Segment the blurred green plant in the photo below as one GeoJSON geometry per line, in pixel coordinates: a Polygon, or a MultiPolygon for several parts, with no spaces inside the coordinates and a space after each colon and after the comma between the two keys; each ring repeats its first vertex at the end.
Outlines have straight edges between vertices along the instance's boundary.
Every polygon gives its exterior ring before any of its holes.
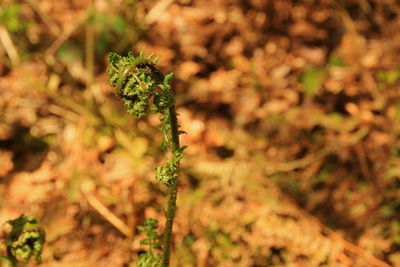
{"type": "Polygon", "coordinates": [[[21,7],[18,5],[12,5],[7,7],[1,6],[0,7],[0,24],[4,25],[7,30],[14,33],[25,29],[27,25],[27,22],[21,19],[20,16],[21,7]]]}
{"type": "Polygon", "coordinates": [[[377,76],[378,80],[388,84],[393,84],[399,80],[400,78],[400,70],[389,70],[387,71],[378,71],[377,76]]]}
{"type": "Polygon", "coordinates": [[[67,41],[60,46],[56,52],[56,55],[62,62],[67,63],[71,63],[75,61],[79,61],[83,60],[84,54],[83,56],[83,51],[79,44],[75,43],[72,41],[67,41]]]}
{"type": "MultiPolygon", "coordinates": [[[[109,81],[111,85],[115,87],[117,95],[121,98],[129,113],[140,119],[144,117],[149,109],[154,113],[160,113],[161,128],[164,138],[162,145],[163,150],[170,150],[172,154],[165,167],[161,166],[156,168],[156,179],[162,184],[169,187],[169,194],[166,215],[166,223],[164,233],[162,248],[162,254],[154,255],[152,251],[139,258],[138,266],[169,266],[171,237],[176,205],[178,178],[180,161],[182,158],[182,153],[186,146],[180,146],[179,139],[179,135],[185,132],[179,130],[179,126],[177,120],[178,115],[175,110],[175,98],[169,82],[174,74],[171,73],[164,76],[156,65],[158,58],[152,59],[153,54],[148,57],[143,57],[142,51],[137,58],[131,53],[124,57],[114,53],[109,54],[109,63],[107,71],[109,75],[109,81]]],[[[142,244],[148,244],[151,250],[160,247],[153,242],[159,238],[155,232],[157,221],[153,219],[150,219],[145,222],[145,226],[138,229],[147,231],[147,237],[142,244]]]]}
{"type": "Polygon", "coordinates": [[[16,219],[8,221],[12,228],[4,243],[7,249],[7,257],[0,256],[0,260],[4,261],[11,267],[17,266],[18,262],[25,262],[29,260],[34,255],[36,261],[41,261],[41,255],[43,247],[45,240],[45,233],[43,228],[39,224],[38,220],[31,216],[26,217],[25,215],[21,215],[16,219]]]}
{"type": "Polygon", "coordinates": [[[314,97],[318,92],[322,84],[323,80],[325,76],[325,72],[324,68],[316,67],[312,67],[303,74],[301,75],[300,79],[302,86],[303,84],[304,94],[308,97],[314,97]]]}
{"type": "Polygon", "coordinates": [[[306,96],[313,98],[317,94],[320,89],[323,82],[330,68],[333,67],[339,68],[348,66],[346,63],[340,56],[334,55],[329,58],[327,63],[324,67],[310,66],[300,77],[300,82],[303,87],[303,91],[306,96]]]}
{"type": "Polygon", "coordinates": [[[93,25],[99,30],[96,38],[95,47],[97,52],[101,54],[105,52],[110,45],[116,40],[114,39],[119,39],[123,37],[126,32],[128,28],[128,23],[126,20],[126,18],[120,15],[111,15],[98,13],[94,13],[90,20],[87,22],[93,25]]]}
{"type": "Polygon", "coordinates": [[[221,261],[229,259],[232,259],[232,257],[234,250],[237,246],[231,239],[231,238],[228,234],[221,231],[211,231],[207,233],[206,234],[206,235],[212,245],[212,253],[216,258],[220,258],[222,260],[221,261]]]}
{"type": "Polygon", "coordinates": [[[333,67],[346,67],[347,65],[346,63],[340,56],[336,55],[332,55],[329,59],[327,65],[333,67]]]}

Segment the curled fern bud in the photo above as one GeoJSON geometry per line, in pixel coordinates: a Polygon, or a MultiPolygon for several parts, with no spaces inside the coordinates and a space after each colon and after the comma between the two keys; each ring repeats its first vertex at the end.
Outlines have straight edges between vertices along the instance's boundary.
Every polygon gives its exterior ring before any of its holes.
{"type": "Polygon", "coordinates": [[[109,83],[116,88],[116,93],[122,100],[127,108],[129,113],[140,119],[147,113],[151,97],[154,97],[154,103],[156,107],[156,111],[160,111],[170,105],[171,99],[170,87],[165,85],[166,79],[168,76],[167,83],[170,78],[170,75],[164,76],[155,64],[157,59],[151,61],[151,56],[147,57],[143,57],[142,52],[138,57],[134,57],[133,53],[129,53],[126,57],[121,56],[115,53],[111,53],[109,56],[109,65],[107,71],[109,75],[109,83]]]}
{"type": "Polygon", "coordinates": [[[169,162],[168,162],[166,167],[164,167],[160,166],[156,168],[156,178],[160,183],[169,187],[171,186],[176,176],[175,175],[175,169],[173,165],[169,162]]]}
{"type": "Polygon", "coordinates": [[[19,261],[27,261],[34,255],[36,260],[39,261],[41,260],[41,254],[45,240],[45,233],[43,229],[38,222],[34,217],[22,215],[16,219],[7,222],[13,227],[8,237],[5,242],[7,248],[8,256],[13,259],[19,261]]]}

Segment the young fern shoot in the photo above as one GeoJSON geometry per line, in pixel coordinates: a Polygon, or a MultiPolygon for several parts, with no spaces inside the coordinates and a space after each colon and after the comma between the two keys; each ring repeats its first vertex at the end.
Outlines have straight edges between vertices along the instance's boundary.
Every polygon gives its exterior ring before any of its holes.
{"type": "Polygon", "coordinates": [[[168,187],[169,192],[166,215],[166,222],[162,245],[162,255],[153,255],[152,248],[156,248],[152,240],[157,236],[155,233],[157,221],[153,220],[145,222],[145,226],[139,229],[147,232],[147,241],[142,243],[150,246],[150,250],[146,257],[142,257],[138,260],[144,259],[151,264],[147,265],[143,262],[138,262],[138,266],[169,266],[171,237],[176,206],[177,190],[180,160],[182,159],[182,153],[186,146],[181,147],[179,141],[179,135],[185,132],[179,130],[179,126],[177,120],[177,114],[175,108],[175,99],[170,84],[173,73],[163,75],[156,65],[158,58],[152,59],[152,54],[148,57],[144,57],[142,51],[137,58],[131,53],[124,57],[114,53],[109,54],[109,60],[108,71],[110,84],[115,87],[117,96],[121,98],[129,113],[140,119],[144,117],[149,109],[154,113],[160,113],[161,129],[164,137],[162,149],[171,151],[171,158],[167,161],[166,166],[161,166],[156,168],[156,179],[162,184],[168,187]],[[153,99],[153,104],[149,104],[151,99],[153,99]],[[149,238],[149,233],[153,239],[149,238]]]}
{"type": "Polygon", "coordinates": [[[4,244],[7,249],[7,257],[3,256],[0,256],[0,261],[6,262],[9,267],[16,267],[19,262],[27,262],[33,255],[36,261],[41,261],[41,257],[43,246],[45,242],[45,233],[44,229],[40,226],[38,220],[31,216],[20,215],[17,219],[11,220],[6,223],[11,225],[12,229],[4,242],[4,244]]]}
{"type": "Polygon", "coordinates": [[[161,248],[161,244],[159,242],[161,236],[157,234],[158,222],[157,220],[150,218],[144,222],[144,226],[138,226],[138,230],[146,232],[146,238],[140,242],[140,244],[150,246],[147,252],[140,255],[139,259],[137,263],[138,267],[155,267],[161,265],[161,254],[154,255],[153,249],[157,249],[161,248]]]}

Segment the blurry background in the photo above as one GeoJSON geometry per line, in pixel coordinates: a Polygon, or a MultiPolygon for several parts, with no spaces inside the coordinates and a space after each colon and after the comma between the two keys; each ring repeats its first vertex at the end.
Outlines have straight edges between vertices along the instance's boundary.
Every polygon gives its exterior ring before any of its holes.
{"type": "Polygon", "coordinates": [[[180,124],[188,134],[182,136],[182,143],[188,146],[182,168],[171,266],[400,266],[400,123],[400,67],[400,6],[396,0],[318,0],[291,1],[287,0],[142,0],[63,0],[1,0],[0,12],[0,224],[23,213],[38,217],[46,229],[47,239],[42,266],[129,266],[146,247],[139,244],[143,236],[134,229],[150,216],[159,219],[162,226],[166,189],[154,180],[156,166],[163,162],[158,116],[150,115],[140,122],[128,114],[107,82],[106,68],[108,52],[112,51],[124,54],[131,51],[160,56],[159,66],[165,74],[173,70],[180,124]]]}

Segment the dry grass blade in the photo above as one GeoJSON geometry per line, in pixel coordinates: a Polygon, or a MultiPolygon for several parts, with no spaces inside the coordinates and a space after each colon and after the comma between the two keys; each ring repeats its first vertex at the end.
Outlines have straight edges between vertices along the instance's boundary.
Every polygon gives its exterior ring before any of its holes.
{"type": "Polygon", "coordinates": [[[131,237],[132,235],[132,230],[119,218],[113,213],[99,200],[90,192],[84,190],[84,194],[87,200],[92,207],[102,216],[108,221],[117,229],[123,234],[127,237],[131,237]]]}
{"type": "Polygon", "coordinates": [[[20,58],[11,38],[7,30],[4,26],[0,24],[0,40],[3,46],[11,61],[13,66],[17,66],[20,62],[20,58]]]}

